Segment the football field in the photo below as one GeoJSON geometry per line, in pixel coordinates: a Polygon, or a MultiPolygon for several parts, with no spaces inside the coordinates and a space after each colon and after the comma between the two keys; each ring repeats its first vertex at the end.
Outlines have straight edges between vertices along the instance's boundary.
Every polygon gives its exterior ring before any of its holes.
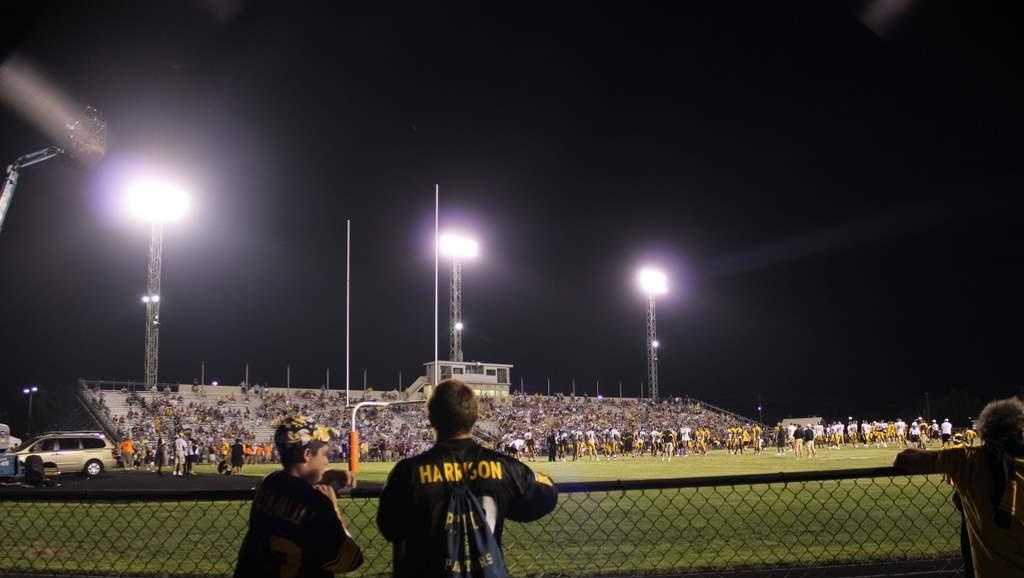
{"type": "MultiPolygon", "coordinates": [[[[950,490],[937,476],[900,477],[720,485],[699,487],[561,493],[557,510],[536,524],[508,523],[504,538],[507,561],[514,575],[549,575],[642,574],[686,570],[822,565],[955,556],[958,551],[957,516],[949,501],[950,490]],[[908,525],[925,531],[906,532],[908,525]]],[[[230,575],[247,520],[249,501],[211,501],[204,499],[169,501],[0,501],[0,539],[11,546],[0,553],[0,571],[123,573],[143,575],[230,575]]],[[[879,467],[891,465],[895,449],[822,450],[814,460],[775,456],[774,450],[760,455],[732,456],[722,452],[663,461],[651,458],[590,462],[532,462],[533,468],[551,475],[556,483],[714,476],[879,467]]],[[[342,498],[340,502],[351,531],[363,548],[368,562],[356,575],[384,575],[390,564],[390,546],[375,529],[376,498],[342,498]]],[[[381,484],[393,464],[363,463],[359,478],[367,487],[381,484]]],[[[246,466],[254,481],[277,466],[246,466]]],[[[202,476],[213,483],[222,476],[202,476]]]]}
{"type": "MultiPolygon", "coordinates": [[[[676,457],[669,461],[648,457],[593,461],[589,460],[549,462],[545,459],[524,460],[532,469],[548,474],[556,482],[574,482],[651,479],[777,473],[879,467],[891,466],[897,450],[893,448],[865,448],[821,449],[816,458],[796,459],[789,453],[779,457],[773,448],[757,456],[749,451],[741,455],[732,455],[720,450],[701,456],[676,457]]],[[[394,464],[390,462],[361,462],[358,481],[374,483],[383,483],[394,464]]],[[[275,465],[253,465],[243,468],[246,475],[262,476],[280,467],[275,465]]],[[[201,473],[214,473],[214,467],[203,465],[196,470],[201,473]]],[[[346,468],[345,464],[338,464],[333,467],[346,468]]]]}

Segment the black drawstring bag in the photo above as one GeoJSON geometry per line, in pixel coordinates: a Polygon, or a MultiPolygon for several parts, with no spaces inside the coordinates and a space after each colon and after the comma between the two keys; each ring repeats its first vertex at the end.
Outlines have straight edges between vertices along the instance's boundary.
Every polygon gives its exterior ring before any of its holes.
{"type": "MultiPolygon", "coordinates": [[[[445,550],[445,576],[452,578],[507,578],[508,573],[500,546],[487,521],[485,512],[480,502],[467,485],[464,476],[461,483],[448,485],[449,497],[442,524],[445,550]]],[[[461,461],[453,460],[457,468],[461,468],[461,461]]],[[[471,463],[478,462],[479,452],[471,463]]],[[[459,469],[463,476],[467,474],[459,469]]]]}

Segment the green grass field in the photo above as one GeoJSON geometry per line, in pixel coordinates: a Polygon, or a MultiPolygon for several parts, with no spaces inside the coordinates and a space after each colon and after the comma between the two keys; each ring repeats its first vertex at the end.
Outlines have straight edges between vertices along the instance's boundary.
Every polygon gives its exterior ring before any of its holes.
{"type": "MultiPolygon", "coordinates": [[[[558,510],[540,522],[531,524],[508,523],[504,540],[507,559],[513,575],[641,574],[677,570],[792,565],[809,565],[956,555],[958,551],[957,516],[949,501],[950,489],[934,476],[639,491],[561,494],[558,510]]],[[[229,575],[247,522],[247,502],[48,503],[0,502],[0,539],[10,547],[0,550],[0,570],[96,573],[110,572],[160,575],[229,575]]],[[[556,482],[684,477],[889,466],[896,451],[876,449],[822,450],[816,460],[779,459],[775,454],[731,456],[722,453],[663,462],[650,458],[609,462],[534,462],[534,468],[552,475],[556,482]]],[[[343,499],[342,509],[368,561],[355,575],[365,576],[387,574],[391,548],[375,530],[376,499],[343,499]]],[[[392,464],[365,463],[359,477],[364,481],[383,481],[392,464]]],[[[250,466],[246,473],[261,475],[273,469],[269,466],[250,466]]]]}
{"type": "MultiPolygon", "coordinates": [[[[585,481],[650,479],[828,470],[891,466],[896,453],[895,449],[858,448],[857,449],[821,450],[815,459],[795,459],[789,454],[778,458],[773,449],[758,456],[748,452],[742,455],[730,455],[722,451],[715,451],[706,456],[675,457],[670,463],[654,458],[629,458],[606,461],[549,462],[540,459],[526,462],[534,469],[548,474],[557,482],[581,482],[585,481]]],[[[362,462],[358,478],[362,481],[384,483],[393,462],[362,462]]],[[[254,465],[243,468],[246,475],[262,476],[280,467],[275,465],[254,465]]],[[[214,466],[200,465],[196,472],[214,473],[214,466]]],[[[345,467],[342,463],[335,467],[345,467]]]]}

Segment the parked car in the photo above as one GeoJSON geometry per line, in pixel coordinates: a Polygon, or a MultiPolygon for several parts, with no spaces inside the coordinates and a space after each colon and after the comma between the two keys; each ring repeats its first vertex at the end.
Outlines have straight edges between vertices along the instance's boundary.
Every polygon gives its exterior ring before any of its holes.
{"type": "Polygon", "coordinates": [[[19,471],[23,468],[26,459],[33,454],[42,458],[44,468],[56,470],[59,474],[78,473],[92,477],[116,466],[117,452],[115,444],[103,432],[87,431],[49,432],[24,443],[23,447],[14,453],[18,461],[19,471]]]}

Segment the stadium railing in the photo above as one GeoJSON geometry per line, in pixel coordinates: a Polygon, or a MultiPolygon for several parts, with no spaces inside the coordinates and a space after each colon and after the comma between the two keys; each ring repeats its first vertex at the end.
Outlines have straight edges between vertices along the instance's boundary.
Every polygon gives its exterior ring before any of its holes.
{"type": "MultiPolygon", "coordinates": [[[[510,573],[515,576],[781,576],[792,577],[914,574],[933,576],[960,576],[959,515],[950,501],[952,490],[939,476],[909,476],[888,468],[634,481],[611,481],[560,484],[559,506],[552,514],[533,524],[506,523],[503,542],[510,573]]],[[[224,576],[232,573],[241,539],[245,534],[252,491],[84,491],[4,488],[0,494],[0,574],[156,576],[224,576]]],[[[353,576],[389,576],[392,550],[374,526],[379,490],[359,488],[339,502],[353,534],[364,550],[365,564],[353,576]]]]}

